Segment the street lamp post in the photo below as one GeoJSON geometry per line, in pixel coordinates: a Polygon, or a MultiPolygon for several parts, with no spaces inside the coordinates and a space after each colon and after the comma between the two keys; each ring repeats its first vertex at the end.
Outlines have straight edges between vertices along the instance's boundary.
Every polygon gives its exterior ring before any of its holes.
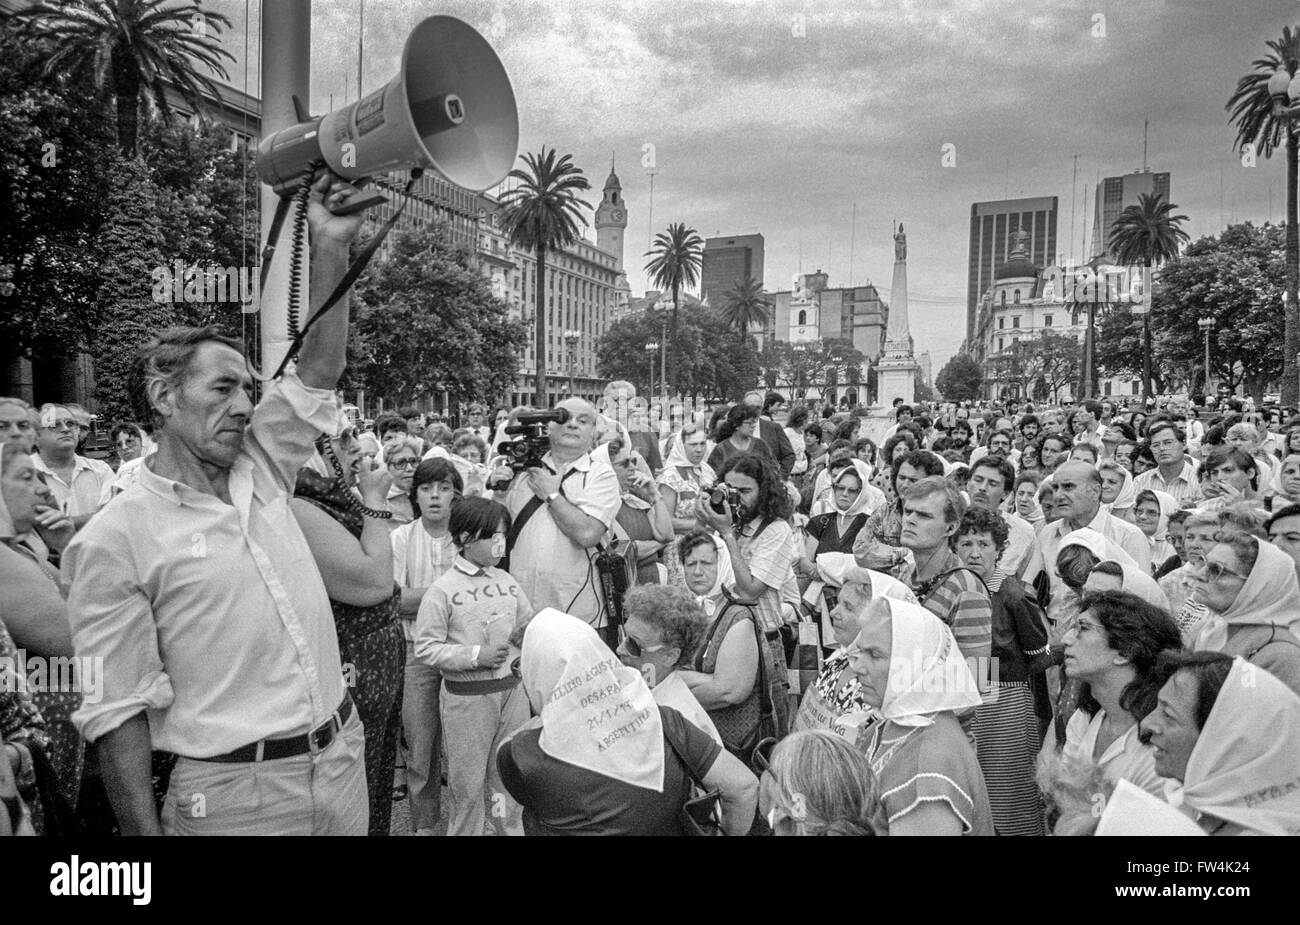
{"type": "Polygon", "coordinates": [[[1210,389],[1211,371],[1210,338],[1218,323],[1213,317],[1207,316],[1199,319],[1197,323],[1204,336],[1204,369],[1205,377],[1204,390],[1208,394],[1210,389]]]}
{"type": "Polygon", "coordinates": [[[581,336],[581,332],[576,330],[566,330],[563,335],[567,348],[567,352],[569,379],[569,392],[571,396],[575,394],[574,381],[574,356],[575,350],[581,336]]]}
{"type": "Polygon", "coordinates": [[[645,345],[649,360],[648,366],[649,372],[649,383],[648,394],[653,397],[654,391],[654,373],[656,353],[660,346],[659,342],[651,341],[645,345]]]}

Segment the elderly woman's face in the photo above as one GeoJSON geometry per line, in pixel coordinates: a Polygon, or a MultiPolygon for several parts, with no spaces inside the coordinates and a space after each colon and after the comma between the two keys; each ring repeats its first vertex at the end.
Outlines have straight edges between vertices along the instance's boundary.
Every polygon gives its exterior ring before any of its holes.
{"type": "Polygon", "coordinates": [[[32,528],[39,510],[43,508],[54,508],[58,506],[53,494],[41,479],[27,454],[11,454],[1,482],[4,502],[8,510],[15,530],[22,534],[32,528]]]}
{"type": "Polygon", "coordinates": [[[862,493],[862,482],[854,470],[850,469],[845,471],[834,480],[834,498],[837,509],[841,512],[847,511],[862,493]]]}
{"type": "Polygon", "coordinates": [[[860,630],[859,620],[871,602],[871,592],[869,586],[852,581],[842,588],[835,607],[830,611],[829,616],[836,644],[840,646],[848,646],[856,637],[860,630]]]}
{"type": "Polygon", "coordinates": [[[1215,613],[1221,614],[1227,611],[1236,600],[1246,582],[1249,572],[1243,567],[1231,546],[1219,542],[1206,554],[1204,562],[1196,576],[1194,595],[1196,600],[1215,613]]]}
{"type": "Polygon", "coordinates": [[[1121,474],[1109,469],[1105,469],[1100,472],[1102,484],[1101,499],[1102,503],[1113,503],[1121,491],[1124,479],[1121,474]]]}
{"type": "Polygon", "coordinates": [[[407,445],[402,445],[392,453],[387,463],[394,487],[408,494],[412,484],[415,470],[420,461],[419,456],[407,445]]]}
{"type": "Polygon", "coordinates": [[[863,699],[869,705],[878,709],[882,708],[888,688],[892,650],[892,622],[888,605],[882,599],[871,602],[860,621],[860,631],[855,639],[850,653],[849,668],[858,678],[863,699]]]}
{"type": "Polygon", "coordinates": [[[697,429],[693,432],[685,435],[683,441],[683,449],[688,462],[693,466],[698,466],[703,462],[707,449],[708,437],[702,430],[697,429]]]}
{"type": "Polygon", "coordinates": [[[1146,499],[1137,504],[1134,509],[1134,522],[1146,537],[1153,537],[1157,531],[1160,517],[1160,507],[1154,500],[1146,499]]]}
{"type": "Polygon", "coordinates": [[[972,570],[983,578],[987,578],[991,575],[999,557],[999,552],[991,534],[987,532],[968,532],[957,538],[955,550],[962,565],[972,570]]]}
{"type": "Polygon", "coordinates": [[[1217,543],[1218,527],[1210,524],[1198,524],[1185,529],[1185,544],[1186,557],[1195,565],[1199,567],[1203,562],[1205,554],[1217,543]]]}
{"type": "Polygon", "coordinates": [[[714,543],[703,543],[690,550],[684,560],[683,565],[687,585],[693,594],[700,595],[708,594],[712,589],[718,574],[718,550],[714,543]]]}
{"type": "Polygon", "coordinates": [[[624,664],[639,671],[649,687],[653,688],[674,671],[681,652],[677,647],[668,645],[663,637],[662,629],[638,615],[629,615],[623,627],[623,639],[616,652],[624,664]]]}

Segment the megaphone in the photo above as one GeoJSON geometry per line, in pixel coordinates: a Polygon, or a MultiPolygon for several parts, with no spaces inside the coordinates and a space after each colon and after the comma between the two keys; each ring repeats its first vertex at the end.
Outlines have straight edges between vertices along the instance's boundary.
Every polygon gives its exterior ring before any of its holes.
{"type": "Polygon", "coordinates": [[[475,29],[454,17],[439,15],[422,20],[408,36],[397,75],[382,88],[340,110],[302,122],[264,139],[258,149],[257,168],[260,178],[282,197],[292,194],[312,164],[323,161],[336,175],[352,180],[396,169],[431,168],[456,185],[478,193],[503,181],[516,158],[518,142],[518,116],[513,91],[504,68],[491,46],[475,29]]]}

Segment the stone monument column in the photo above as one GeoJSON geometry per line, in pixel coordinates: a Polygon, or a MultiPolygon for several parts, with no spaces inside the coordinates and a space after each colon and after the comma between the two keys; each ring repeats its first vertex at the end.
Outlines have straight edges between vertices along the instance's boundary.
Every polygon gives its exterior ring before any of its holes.
{"type": "Polygon", "coordinates": [[[886,409],[891,408],[894,398],[901,398],[909,405],[915,401],[915,382],[919,367],[914,358],[909,322],[907,279],[907,243],[903,224],[894,235],[895,247],[895,260],[890,292],[889,311],[884,352],[878,365],[877,378],[878,403],[886,409]]]}

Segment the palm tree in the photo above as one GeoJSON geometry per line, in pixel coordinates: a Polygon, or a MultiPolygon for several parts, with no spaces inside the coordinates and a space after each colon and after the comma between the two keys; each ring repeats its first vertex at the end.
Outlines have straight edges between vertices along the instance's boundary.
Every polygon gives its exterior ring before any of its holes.
{"type": "Polygon", "coordinates": [[[673,383],[674,391],[678,391],[678,360],[677,353],[680,292],[683,286],[690,287],[696,285],[699,279],[702,262],[703,241],[696,230],[687,228],[683,223],[674,223],[669,225],[667,232],[658,234],[651,249],[644,255],[651,258],[645,267],[656,286],[671,290],[673,303],[671,320],[669,381],[673,383]]]}
{"type": "MultiPolygon", "coordinates": [[[[1139,264],[1146,268],[1151,268],[1176,258],[1182,245],[1190,239],[1180,225],[1188,220],[1188,216],[1170,214],[1178,207],[1166,200],[1162,194],[1142,194],[1138,204],[1124,208],[1111,227],[1111,251],[1115,260],[1122,265],[1131,266],[1139,264]]],[[[1153,300],[1151,292],[1143,292],[1147,302],[1146,311],[1143,315],[1143,398],[1151,398],[1151,349],[1150,318],[1153,300]]]]}
{"type": "Polygon", "coordinates": [[[555,149],[543,146],[540,154],[521,154],[528,170],[516,168],[507,176],[518,181],[520,185],[502,194],[500,201],[504,208],[503,223],[507,235],[515,246],[534,251],[536,260],[535,309],[536,405],[544,409],[549,404],[546,383],[546,299],[545,274],[547,253],[572,245],[579,238],[579,223],[585,226],[587,222],[580,209],[592,207],[576,194],[590,189],[589,182],[567,154],[557,159],[555,149]]]}
{"type": "Polygon", "coordinates": [[[742,345],[752,325],[765,323],[772,303],[764,297],[762,283],[750,277],[743,280],[736,280],[732,289],[723,294],[723,304],[718,310],[719,317],[727,326],[737,331],[738,337],[742,345]]]}
{"type": "Polygon", "coordinates": [[[1285,139],[1287,183],[1286,243],[1285,247],[1287,275],[1284,315],[1284,360],[1281,399],[1283,405],[1294,405],[1300,402],[1300,381],[1297,374],[1296,357],[1300,349],[1300,306],[1297,302],[1297,291],[1300,287],[1300,232],[1297,228],[1297,133],[1295,124],[1284,108],[1275,106],[1273,92],[1287,90],[1279,78],[1270,89],[1270,81],[1279,71],[1294,78],[1300,68],[1300,28],[1284,27],[1280,37],[1266,42],[1269,53],[1253,62],[1253,70],[1240,78],[1226,106],[1237,129],[1236,147],[1240,150],[1250,144],[1255,152],[1269,158],[1285,139]]]}
{"type": "Polygon", "coordinates": [[[214,38],[231,23],[227,17],[192,4],[175,5],[169,0],[51,0],[15,14],[30,35],[46,39],[51,50],[43,68],[44,76],[88,76],[99,94],[110,89],[114,99],[119,148],[128,155],[134,154],[138,137],[141,105],[148,116],[156,111],[169,118],[172,112],[165,92],[170,87],[201,115],[200,98],[220,98],[216,84],[198,70],[199,63],[224,80],[229,78],[221,60],[236,61],[214,38]]]}

